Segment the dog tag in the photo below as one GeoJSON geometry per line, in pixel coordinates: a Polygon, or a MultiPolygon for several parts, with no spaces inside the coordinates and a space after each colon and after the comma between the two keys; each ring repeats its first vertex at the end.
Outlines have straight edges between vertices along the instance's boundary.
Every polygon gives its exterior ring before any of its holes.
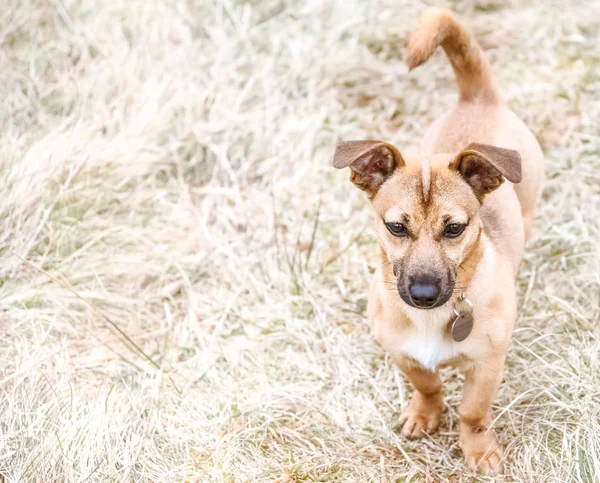
{"type": "Polygon", "coordinates": [[[451,327],[451,333],[453,340],[457,342],[461,342],[467,338],[471,332],[473,328],[473,318],[472,313],[460,313],[454,320],[451,327]]]}

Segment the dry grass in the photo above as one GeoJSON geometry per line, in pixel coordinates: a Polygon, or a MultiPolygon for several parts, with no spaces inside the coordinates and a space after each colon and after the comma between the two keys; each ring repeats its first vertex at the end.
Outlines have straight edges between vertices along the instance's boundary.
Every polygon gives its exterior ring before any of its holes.
{"type": "MultiPolygon", "coordinates": [[[[220,0],[124,1],[6,0],[0,11],[0,471],[6,481],[156,481],[247,482],[337,481],[342,482],[469,481],[475,477],[463,465],[457,443],[456,406],[460,397],[460,375],[445,373],[448,410],[440,433],[421,443],[402,440],[394,426],[411,390],[399,372],[371,339],[365,324],[366,282],[378,259],[366,199],[329,165],[337,137],[380,137],[407,148],[415,146],[427,125],[456,99],[451,70],[441,54],[410,76],[401,59],[407,35],[422,5],[408,0],[343,1],[220,0]]],[[[487,50],[508,103],[538,135],[547,155],[548,178],[542,211],[520,275],[521,310],[505,378],[494,408],[501,441],[507,446],[507,481],[548,482],[591,482],[600,479],[600,255],[600,9],[597,1],[497,1],[451,2],[487,50]]]]}

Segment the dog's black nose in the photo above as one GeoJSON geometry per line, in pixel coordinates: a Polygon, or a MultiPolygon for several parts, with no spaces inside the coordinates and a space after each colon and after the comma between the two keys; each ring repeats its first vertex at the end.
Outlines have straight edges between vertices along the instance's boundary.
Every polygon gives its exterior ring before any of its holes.
{"type": "Polygon", "coordinates": [[[410,283],[409,288],[409,292],[411,299],[415,306],[422,308],[432,308],[438,300],[440,293],[439,285],[433,281],[428,279],[422,279],[420,280],[416,280],[410,283]]]}

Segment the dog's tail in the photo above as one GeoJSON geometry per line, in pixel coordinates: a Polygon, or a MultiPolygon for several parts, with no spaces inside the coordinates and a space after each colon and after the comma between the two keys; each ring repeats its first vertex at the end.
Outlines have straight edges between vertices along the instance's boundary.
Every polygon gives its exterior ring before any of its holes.
{"type": "Polygon", "coordinates": [[[407,58],[407,64],[411,70],[425,63],[440,44],[443,48],[454,70],[457,81],[461,100],[473,100],[477,98],[490,102],[498,101],[500,97],[495,85],[491,69],[475,39],[469,34],[449,10],[434,8],[428,8],[421,16],[409,42],[407,58]]]}

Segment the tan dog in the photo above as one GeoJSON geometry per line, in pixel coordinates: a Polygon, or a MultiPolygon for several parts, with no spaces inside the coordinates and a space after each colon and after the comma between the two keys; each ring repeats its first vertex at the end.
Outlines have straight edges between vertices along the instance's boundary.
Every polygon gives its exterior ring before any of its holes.
{"type": "Polygon", "coordinates": [[[444,48],[456,75],[460,96],[457,106],[434,123],[427,132],[418,155],[403,157],[395,147],[380,141],[351,141],[338,143],[334,161],[335,168],[351,167],[351,181],[368,194],[375,212],[375,225],[381,247],[381,263],[370,286],[368,305],[368,315],[374,336],[415,386],[415,392],[401,419],[404,436],[415,438],[437,429],[443,408],[442,392],[438,368],[457,365],[465,372],[464,395],[458,411],[460,418],[460,445],[469,466],[484,473],[501,472],[503,454],[491,428],[491,404],[501,379],[516,316],[515,279],[521,259],[525,240],[530,231],[543,176],[543,155],[535,138],[522,122],[504,105],[494,84],[492,73],[479,47],[448,10],[428,9],[422,16],[409,44],[407,62],[411,69],[425,63],[439,44],[444,48]]]}

